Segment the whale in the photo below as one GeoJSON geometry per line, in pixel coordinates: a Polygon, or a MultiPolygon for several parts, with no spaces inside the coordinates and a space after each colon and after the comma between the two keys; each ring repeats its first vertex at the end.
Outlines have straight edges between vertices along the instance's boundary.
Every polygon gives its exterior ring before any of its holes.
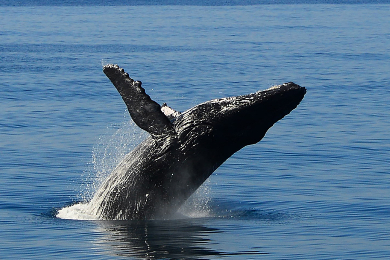
{"type": "Polygon", "coordinates": [[[149,136],[132,151],[126,155],[123,159],[107,177],[96,191],[89,203],[92,213],[100,219],[111,220],[130,220],[167,219],[173,216],[183,204],[219,166],[235,153],[246,146],[258,143],[265,135],[268,129],[298,106],[306,92],[305,88],[291,82],[272,87],[268,89],[245,95],[215,99],[197,105],[183,112],[178,112],[166,104],[160,105],[156,102],[146,93],[141,81],[135,81],[118,65],[108,64],[103,67],[103,71],[108,78],[116,88],[126,105],[132,119],[137,126],[148,132],[149,136]]]}

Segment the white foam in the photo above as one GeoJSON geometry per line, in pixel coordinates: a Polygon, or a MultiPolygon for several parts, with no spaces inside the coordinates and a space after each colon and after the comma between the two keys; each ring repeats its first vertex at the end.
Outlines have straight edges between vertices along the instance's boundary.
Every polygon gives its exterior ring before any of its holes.
{"type": "Polygon", "coordinates": [[[91,214],[91,211],[89,203],[79,203],[66,207],[65,207],[59,210],[56,216],[58,218],[64,219],[83,220],[96,220],[98,219],[96,215],[91,214]]]}

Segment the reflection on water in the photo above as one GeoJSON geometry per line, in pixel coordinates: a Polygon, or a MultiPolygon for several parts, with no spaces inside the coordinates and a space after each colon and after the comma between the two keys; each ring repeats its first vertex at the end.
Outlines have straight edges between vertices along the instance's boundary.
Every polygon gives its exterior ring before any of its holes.
{"type": "Polygon", "coordinates": [[[138,222],[105,221],[100,223],[100,227],[104,230],[107,235],[102,243],[109,246],[109,250],[114,254],[120,256],[131,256],[149,259],[174,258],[180,258],[186,256],[191,256],[193,257],[219,255],[221,253],[205,247],[208,242],[207,233],[215,233],[220,231],[216,229],[194,224],[181,220],[173,221],[148,221],[138,222]]]}
{"type": "Polygon", "coordinates": [[[267,254],[256,250],[251,251],[231,252],[221,252],[209,247],[213,244],[211,236],[217,233],[222,233],[223,231],[203,225],[199,222],[205,222],[204,218],[198,219],[189,219],[141,221],[99,221],[99,232],[106,234],[102,240],[96,242],[100,246],[105,247],[110,253],[110,255],[136,257],[142,259],[190,259],[209,258],[213,256],[250,255],[267,254]]]}

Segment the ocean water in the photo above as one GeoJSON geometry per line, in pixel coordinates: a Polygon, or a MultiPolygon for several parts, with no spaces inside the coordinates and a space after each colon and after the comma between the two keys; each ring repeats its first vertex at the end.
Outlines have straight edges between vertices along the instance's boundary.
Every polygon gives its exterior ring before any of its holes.
{"type": "Polygon", "coordinates": [[[21,5],[6,3],[0,7],[0,259],[376,259],[390,258],[390,102],[390,42],[388,4],[301,4],[215,5],[166,5],[162,4],[109,6],[64,2],[65,6],[49,6],[21,0],[21,5]],[[275,85],[291,81],[307,88],[307,94],[296,110],[273,126],[261,142],[239,151],[218,169],[181,210],[184,217],[170,220],[137,221],[98,221],[62,219],[55,216],[60,209],[89,199],[99,183],[128,151],[148,135],[133,124],[121,99],[102,71],[102,64],[118,63],[136,80],[141,80],[148,94],[155,100],[182,111],[210,99],[249,93],[275,85]]]}

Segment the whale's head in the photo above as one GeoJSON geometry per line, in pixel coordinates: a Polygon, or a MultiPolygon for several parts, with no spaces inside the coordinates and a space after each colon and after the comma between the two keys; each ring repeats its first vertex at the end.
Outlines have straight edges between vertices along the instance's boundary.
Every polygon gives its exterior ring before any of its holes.
{"type": "Polygon", "coordinates": [[[162,107],[150,98],[142,87],[140,81],[135,81],[121,68],[117,65],[108,64],[103,67],[104,72],[117,89],[125,103],[134,122],[141,128],[150,133],[154,140],[162,147],[157,154],[158,158],[168,151],[179,149],[185,157],[196,154],[200,157],[219,157],[213,161],[221,162],[235,152],[247,145],[259,142],[271,126],[293,110],[304,97],[306,89],[290,82],[262,91],[246,95],[212,100],[198,105],[177,116],[175,112],[167,111],[164,105],[162,107]]]}
{"type": "Polygon", "coordinates": [[[300,102],[303,98],[306,92],[305,88],[291,82],[251,94],[212,100],[198,105],[188,110],[181,115],[175,123],[175,130],[177,131],[179,138],[191,143],[191,139],[203,140],[210,143],[210,146],[224,146],[229,147],[227,153],[233,153],[245,146],[259,142],[264,136],[269,128],[275,123],[293,110],[300,102]],[[229,142],[229,146],[223,145],[229,142]]]}

